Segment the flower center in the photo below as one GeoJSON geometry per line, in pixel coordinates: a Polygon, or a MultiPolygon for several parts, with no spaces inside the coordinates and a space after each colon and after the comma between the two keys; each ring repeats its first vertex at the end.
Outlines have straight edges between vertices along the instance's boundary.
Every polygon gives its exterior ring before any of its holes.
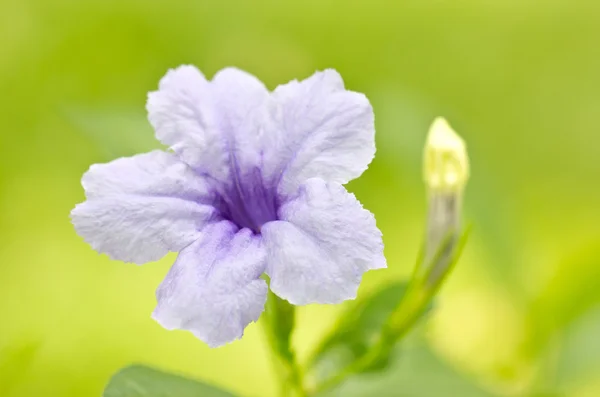
{"type": "Polygon", "coordinates": [[[277,220],[277,200],[274,188],[264,183],[261,172],[259,168],[253,168],[250,172],[242,176],[237,174],[222,196],[224,203],[224,207],[222,213],[226,218],[235,223],[238,227],[251,229],[254,233],[259,234],[262,226],[266,223],[272,221],[277,220]]]}

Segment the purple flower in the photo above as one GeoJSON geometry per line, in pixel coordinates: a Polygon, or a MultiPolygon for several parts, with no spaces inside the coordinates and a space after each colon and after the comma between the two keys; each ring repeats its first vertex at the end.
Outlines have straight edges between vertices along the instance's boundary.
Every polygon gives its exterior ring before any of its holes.
{"type": "Polygon", "coordinates": [[[272,292],[294,304],[336,303],[355,297],[363,272],[386,267],[381,236],[373,216],[342,185],[362,174],[375,154],[373,109],[364,95],[346,90],[338,73],[332,70],[321,71],[301,82],[293,81],[270,92],[254,76],[233,68],[223,69],[209,82],[194,66],[182,66],[171,71],[160,81],[159,90],[149,94],[147,109],[158,139],[172,151],[155,151],[92,166],[81,180],[88,200],[76,206],[71,215],[77,232],[96,250],[118,260],[140,264],[160,259],[169,251],[179,252],[177,259],[157,291],[158,304],[152,316],[165,328],[189,330],[211,346],[218,346],[241,337],[246,326],[260,317],[267,297],[267,283],[260,277],[265,272],[270,278],[272,292]]]}

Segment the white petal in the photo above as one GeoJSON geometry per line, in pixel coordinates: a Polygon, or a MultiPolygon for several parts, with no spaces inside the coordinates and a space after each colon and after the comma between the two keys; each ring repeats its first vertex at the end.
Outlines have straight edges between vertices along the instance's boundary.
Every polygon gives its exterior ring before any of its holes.
{"type": "Polygon", "coordinates": [[[327,183],[319,179],[310,179],[300,189],[298,196],[282,206],[279,212],[279,221],[267,223],[262,227],[262,233],[268,254],[267,265],[267,272],[271,278],[271,288],[275,294],[295,304],[301,305],[312,303],[335,303],[354,298],[363,274],[368,270],[386,267],[381,233],[376,226],[374,216],[359,203],[354,196],[337,183],[327,183]]]}
{"type": "Polygon", "coordinates": [[[197,68],[185,65],[169,71],[160,82],[158,91],[152,92],[148,95],[147,107],[149,120],[155,130],[157,139],[169,146],[184,161],[198,171],[206,173],[219,180],[226,180],[229,171],[227,160],[226,144],[218,128],[218,114],[215,108],[213,95],[209,83],[197,68]]]}
{"type": "Polygon", "coordinates": [[[93,199],[116,195],[166,196],[184,198],[203,203],[211,203],[214,199],[214,192],[211,188],[210,181],[194,172],[189,166],[181,161],[172,153],[157,150],[151,152],[114,160],[105,164],[95,164],[83,175],[82,182],[87,199],[93,199]]]}
{"type": "Polygon", "coordinates": [[[260,164],[260,143],[264,119],[264,109],[269,96],[268,91],[258,79],[250,74],[234,68],[226,68],[217,73],[212,81],[208,82],[197,68],[190,66],[182,66],[169,72],[161,81],[159,90],[149,94],[147,106],[150,121],[156,131],[157,138],[165,144],[170,146],[182,159],[196,170],[203,172],[220,181],[225,182],[232,178],[232,173],[260,164]]]}
{"type": "Polygon", "coordinates": [[[76,206],[71,213],[72,221],[78,233],[97,251],[108,254],[111,258],[139,264],[159,259],[170,251],[177,251],[185,247],[198,238],[203,227],[219,217],[213,206],[214,196],[207,181],[195,173],[172,154],[160,151],[147,153],[127,158],[121,158],[106,164],[97,164],[92,166],[82,179],[88,200],[76,206]]]}
{"type": "Polygon", "coordinates": [[[179,251],[198,238],[203,227],[219,217],[213,207],[171,197],[151,197],[122,195],[87,201],[76,206],[71,213],[72,221],[78,234],[98,252],[107,254],[113,259],[140,264],[160,259],[170,251],[179,251]]]}
{"type": "Polygon", "coordinates": [[[263,310],[267,295],[267,286],[265,281],[259,278],[265,268],[265,251],[259,236],[254,235],[247,228],[237,232],[237,227],[226,221],[207,227],[202,238],[182,251],[165,279],[157,291],[158,304],[152,316],[166,329],[182,329],[191,331],[199,338],[212,347],[219,346],[239,338],[243,335],[244,328],[250,323],[258,319],[263,310]]]}
{"type": "Polygon", "coordinates": [[[345,90],[341,77],[333,69],[316,73],[309,78],[300,82],[294,81],[277,88],[272,95],[271,116],[274,121],[268,133],[272,142],[265,158],[267,173],[279,179],[279,192],[283,194],[293,194],[301,183],[312,177],[318,177],[329,182],[345,183],[361,175],[368,166],[375,154],[374,133],[374,118],[372,108],[367,98],[362,94],[345,90]]]}

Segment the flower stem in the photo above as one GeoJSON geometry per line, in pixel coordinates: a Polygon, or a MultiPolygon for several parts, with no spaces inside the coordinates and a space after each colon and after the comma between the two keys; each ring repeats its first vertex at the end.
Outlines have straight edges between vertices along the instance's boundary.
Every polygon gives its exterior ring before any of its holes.
{"type": "Polygon", "coordinates": [[[448,235],[439,246],[436,254],[427,268],[428,272],[420,273],[419,263],[422,259],[422,255],[417,262],[417,266],[406,292],[402,300],[381,331],[374,346],[365,354],[319,385],[307,394],[314,395],[331,389],[337,386],[351,375],[363,372],[374,366],[387,355],[396,343],[403,338],[410,331],[429,305],[460,256],[467,239],[469,229],[467,228],[460,236],[448,235]],[[446,265],[441,275],[435,274],[439,267],[435,265],[443,260],[446,265]],[[452,246],[450,251],[448,245],[452,246]]]}
{"type": "Polygon", "coordinates": [[[292,305],[278,297],[269,291],[265,313],[264,312],[263,324],[268,343],[272,353],[274,367],[280,381],[280,397],[307,397],[303,382],[303,372],[297,362],[295,353],[291,346],[291,335],[293,330],[295,309],[292,305]]]}
{"type": "Polygon", "coordinates": [[[396,342],[404,337],[418,319],[425,308],[429,303],[431,295],[425,293],[417,284],[417,279],[413,279],[408,288],[407,292],[400,305],[381,332],[375,345],[365,354],[333,376],[319,385],[313,390],[311,390],[310,395],[317,394],[331,389],[337,386],[341,383],[348,377],[354,374],[360,373],[376,365],[390,350],[396,342]]]}

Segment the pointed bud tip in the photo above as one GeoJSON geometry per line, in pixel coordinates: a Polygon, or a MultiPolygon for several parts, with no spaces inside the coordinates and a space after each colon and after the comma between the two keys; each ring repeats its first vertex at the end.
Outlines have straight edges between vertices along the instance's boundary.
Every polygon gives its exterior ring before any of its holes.
{"type": "Polygon", "coordinates": [[[469,175],[469,163],[465,141],[455,132],[444,118],[439,117],[434,120],[431,126],[428,135],[425,147],[424,160],[424,179],[430,189],[449,191],[449,192],[462,190],[467,182],[469,175]]]}
{"type": "Polygon", "coordinates": [[[427,141],[427,145],[442,149],[446,148],[451,149],[457,149],[464,148],[465,144],[463,140],[452,128],[445,118],[437,117],[433,122],[429,130],[427,141]]]}

